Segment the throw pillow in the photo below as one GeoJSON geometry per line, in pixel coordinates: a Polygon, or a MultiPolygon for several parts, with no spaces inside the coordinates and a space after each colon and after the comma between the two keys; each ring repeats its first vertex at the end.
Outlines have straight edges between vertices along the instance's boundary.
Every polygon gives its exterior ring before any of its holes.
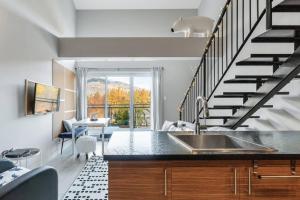
{"type": "Polygon", "coordinates": [[[77,120],[74,118],[67,120],[63,120],[63,123],[65,128],[67,132],[71,132],[72,130],[72,124],[76,122],[77,120]]]}
{"type": "Polygon", "coordinates": [[[161,129],[161,131],[167,131],[171,128],[170,127],[174,125],[174,122],[169,121],[165,121],[161,129]]]}
{"type": "Polygon", "coordinates": [[[189,130],[193,131],[195,128],[195,124],[189,122],[183,121],[178,121],[178,127],[184,127],[186,131],[191,131],[189,130]]]}
{"type": "Polygon", "coordinates": [[[30,171],[29,169],[21,167],[13,167],[13,168],[4,172],[0,174],[0,187],[1,187],[13,181],[19,177],[25,174],[30,171]]]}

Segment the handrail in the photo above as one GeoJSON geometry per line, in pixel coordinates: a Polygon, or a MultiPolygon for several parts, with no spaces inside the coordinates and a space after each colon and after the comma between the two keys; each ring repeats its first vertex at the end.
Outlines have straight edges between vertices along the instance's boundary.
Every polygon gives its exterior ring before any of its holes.
{"type": "MultiPolygon", "coordinates": [[[[228,6],[231,1],[232,0],[227,0],[226,5],[225,3],[225,7],[223,7],[222,12],[216,26],[215,27],[213,33],[212,31],[212,35],[206,45],[205,50],[203,54],[204,55],[206,55],[207,54],[208,48],[211,44],[212,38],[213,40],[214,35],[218,28],[218,26],[222,20],[225,14],[227,9],[227,4],[228,6]]],[[[193,82],[195,78],[197,73],[199,73],[200,68],[205,58],[205,56],[202,56],[201,61],[200,59],[200,64],[197,69],[195,75],[194,75],[192,83],[193,83],[193,82]]],[[[188,91],[191,89],[192,85],[193,84],[191,84],[188,89],[189,90],[185,93],[185,97],[181,105],[182,107],[183,102],[186,100],[188,91]]]]}
{"type": "Polygon", "coordinates": [[[210,38],[207,44],[199,65],[193,78],[191,83],[179,108],[180,118],[181,120],[193,122],[195,114],[193,108],[196,97],[200,95],[207,97],[209,101],[219,85],[223,80],[228,71],[231,67],[258,25],[262,19],[266,12],[266,9],[260,10],[259,0],[227,0],[210,38]],[[249,18],[245,19],[245,7],[246,1],[249,8],[248,12],[249,18]],[[247,23],[249,24],[249,30],[246,35],[247,23]],[[253,9],[254,6],[257,9],[253,9]]]}

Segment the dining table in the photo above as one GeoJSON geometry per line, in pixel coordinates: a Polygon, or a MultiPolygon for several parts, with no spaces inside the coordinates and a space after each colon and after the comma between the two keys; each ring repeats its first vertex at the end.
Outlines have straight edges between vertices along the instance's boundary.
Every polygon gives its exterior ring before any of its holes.
{"type": "Polygon", "coordinates": [[[109,123],[110,119],[111,118],[99,118],[95,120],[91,120],[90,118],[85,118],[87,119],[80,120],[72,124],[72,154],[75,155],[76,155],[75,152],[76,151],[75,144],[76,140],[75,133],[75,129],[78,127],[96,128],[98,128],[100,129],[100,135],[99,135],[102,141],[102,156],[104,153],[104,131],[105,127],[107,127],[109,123]]]}

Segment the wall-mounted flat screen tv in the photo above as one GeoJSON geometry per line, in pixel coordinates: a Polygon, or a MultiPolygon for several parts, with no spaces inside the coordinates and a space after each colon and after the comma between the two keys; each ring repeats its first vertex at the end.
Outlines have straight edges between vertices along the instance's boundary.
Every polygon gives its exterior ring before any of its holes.
{"type": "Polygon", "coordinates": [[[45,114],[59,111],[60,101],[60,89],[56,87],[47,85],[26,80],[25,89],[26,90],[25,95],[25,114],[28,115],[32,115],[45,114]]]}

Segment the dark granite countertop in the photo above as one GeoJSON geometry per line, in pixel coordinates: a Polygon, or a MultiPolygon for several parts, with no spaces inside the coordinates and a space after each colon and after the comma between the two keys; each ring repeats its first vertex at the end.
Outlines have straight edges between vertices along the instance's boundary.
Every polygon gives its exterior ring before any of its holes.
{"type": "Polygon", "coordinates": [[[276,152],[261,153],[247,152],[233,152],[229,153],[211,152],[205,152],[197,154],[193,154],[186,148],[174,140],[165,132],[156,132],[146,131],[140,132],[137,131],[133,132],[115,132],[110,139],[107,149],[104,155],[104,160],[113,160],[117,161],[126,160],[202,160],[277,160],[283,160],[300,159],[300,131],[286,131],[282,132],[278,131],[268,132],[207,132],[203,134],[212,134],[219,133],[239,138],[244,140],[276,149],[276,152]]]}

